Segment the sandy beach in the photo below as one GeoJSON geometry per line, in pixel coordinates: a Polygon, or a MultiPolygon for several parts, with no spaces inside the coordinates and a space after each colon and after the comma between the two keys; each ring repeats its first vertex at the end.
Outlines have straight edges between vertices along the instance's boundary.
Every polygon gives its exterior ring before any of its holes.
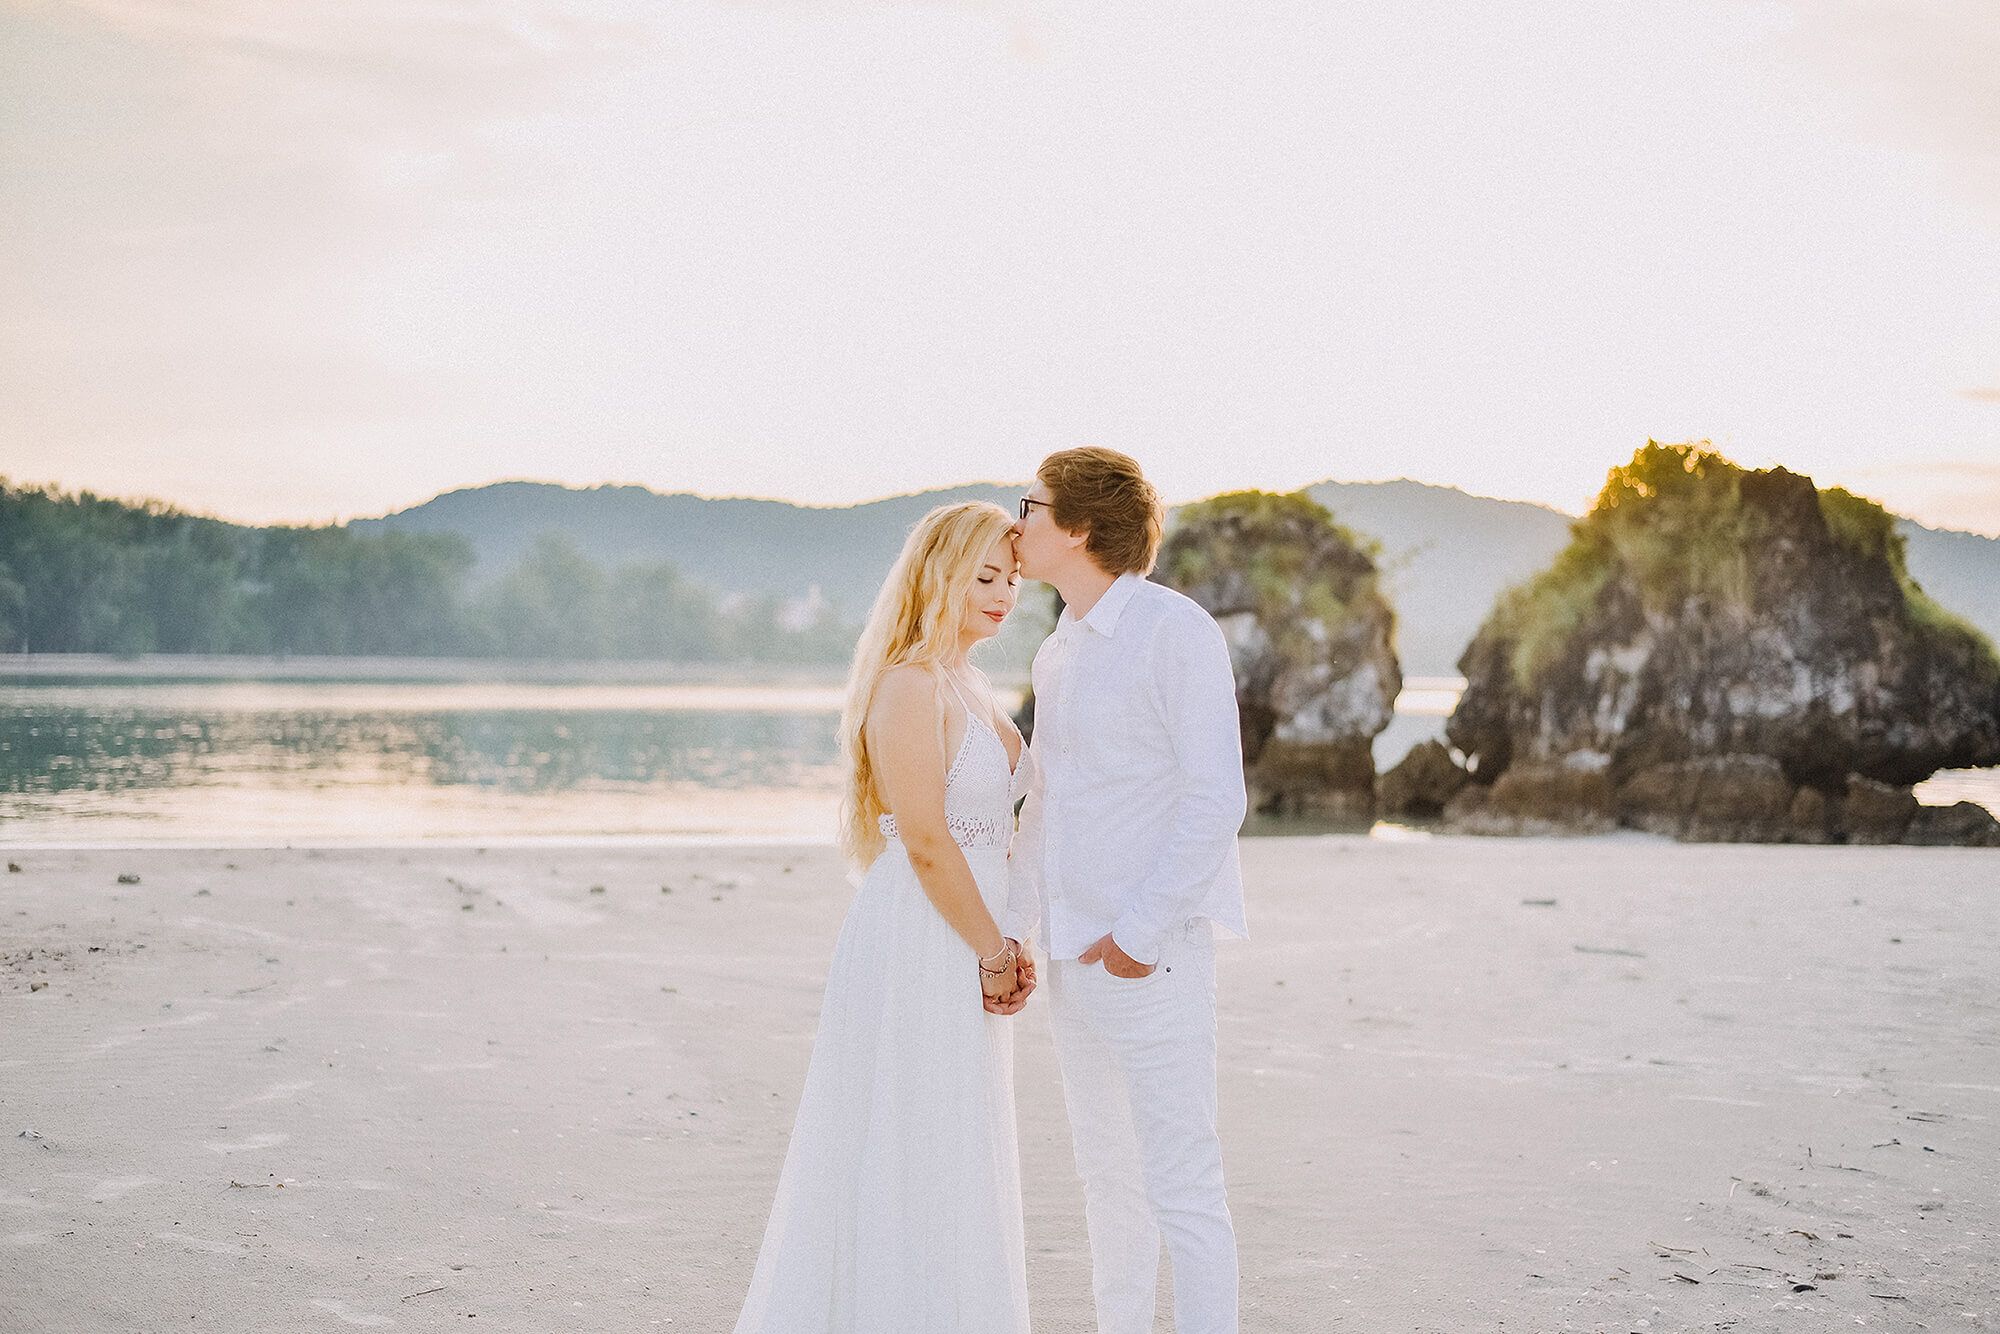
{"type": "MultiPolygon", "coordinates": [[[[471,1329],[518,1331],[729,1330],[746,1286],[804,1074],[825,963],[851,891],[828,847],[619,845],[295,850],[14,851],[0,882],[0,1331],[471,1329]]],[[[1221,949],[1222,1102],[1248,1331],[1998,1329],[2000,1310],[2000,853],[1941,849],[1688,846],[1625,836],[1565,841],[1327,837],[1245,842],[1254,939],[1221,949]]],[[[1087,1253],[1045,1016],[1034,1004],[1019,1020],[1020,1106],[1035,1327],[1050,1334],[1090,1330],[1087,1253]]]]}

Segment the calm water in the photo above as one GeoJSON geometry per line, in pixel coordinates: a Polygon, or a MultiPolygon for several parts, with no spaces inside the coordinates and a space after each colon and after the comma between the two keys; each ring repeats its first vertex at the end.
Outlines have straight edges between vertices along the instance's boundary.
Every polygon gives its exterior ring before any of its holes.
{"type": "MultiPolygon", "coordinates": [[[[828,839],[836,809],[838,686],[558,685],[167,681],[57,684],[0,683],[0,844],[100,843],[197,844],[611,837],[828,839]]],[[[1420,740],[1440,735],[1460,682],[1412,680],[1374,750],[1386,768],[1420,740]]],[[[1918,792],[1927,801],[1975,800],[2000,809],[2000,772],[1965,771],[1936,778],[1918,792]]]]}
{"type": "Polygon", "coordinates": [[[836,799],[838,689],[816,687],[250,683],[128,683],[0,687],[0,842],[268,842],[584,836],[828,837],[836,799]]]}

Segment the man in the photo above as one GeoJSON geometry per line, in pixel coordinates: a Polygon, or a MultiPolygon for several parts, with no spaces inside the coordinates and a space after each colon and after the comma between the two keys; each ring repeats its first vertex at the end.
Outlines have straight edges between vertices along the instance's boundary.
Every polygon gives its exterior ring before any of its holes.
{"type": "Polygon", "coordinates": [[[1217,1133],[1214,935],[1246,933],[1236,838],[1246,811],[1238,715],[1227,645],[1217,624],[1194,601],[1145,579],[1156,558],[1165,516],[1156,492],[1129,456],[1103,448],[1078,448],[1048,456],[1023,504],[1016,534],[1022,574],[1054,585],[1067,606],[1033,664],[1035,769],[1011,855],[1007,935],[1022,942],[1040,927],[1050,961],[1050,1015],[1086,1206],[1099,1334],[1151,1334],[1162,1238],[1172,1265],[1175,1321],[1178,1334],[1236,1334],[1238,1269],[1217,1133]]]}

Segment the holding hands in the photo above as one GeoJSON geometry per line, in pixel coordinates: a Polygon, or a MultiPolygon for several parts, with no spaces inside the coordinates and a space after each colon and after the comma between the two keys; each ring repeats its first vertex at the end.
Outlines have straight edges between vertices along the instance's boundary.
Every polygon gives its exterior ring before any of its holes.
{"type": "Polygon", "coordinates": [[[1011,1015],[1020,1012],[1035,987],[1035,967],[1031,953],[1022,943],[1009,938],[997,954],[978,960],[984,1009],[992,1014],[1011,1015]]]}

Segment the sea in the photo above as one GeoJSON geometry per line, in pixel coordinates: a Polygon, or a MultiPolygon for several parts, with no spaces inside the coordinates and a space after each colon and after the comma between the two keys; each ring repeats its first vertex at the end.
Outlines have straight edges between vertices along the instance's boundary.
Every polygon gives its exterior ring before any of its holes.
{"type": "MultiPolygon", "coordinates": [[[[0,847],[309,846],[461,843],[831,841],[838,806],[837,722],[843,694],[837,669],[730,671],[711,668],[564,667],[379,660],[74,659],[11,662],[0,670],[0,847]]],[[[1377,767],[1385,770],[1421,740],[1439,736],[1464,684],[1457,678],[1407,679],[1392,723],[1375,741],[1377,767]]],[[[1970,799],[2000,812],[2000,769],[1940,773],[1917,790],[1927,803],[1970,799]]],[[[1251,834],[1325,833],[1325,825],[1255,819],[1251,834]]],[[[1001,682],[1003,700],[1018,702],[1021,682],[1001,682]]],[[[1404,836],[1394,825],[1362,826],[1382,837],[1404,836]]]]}

